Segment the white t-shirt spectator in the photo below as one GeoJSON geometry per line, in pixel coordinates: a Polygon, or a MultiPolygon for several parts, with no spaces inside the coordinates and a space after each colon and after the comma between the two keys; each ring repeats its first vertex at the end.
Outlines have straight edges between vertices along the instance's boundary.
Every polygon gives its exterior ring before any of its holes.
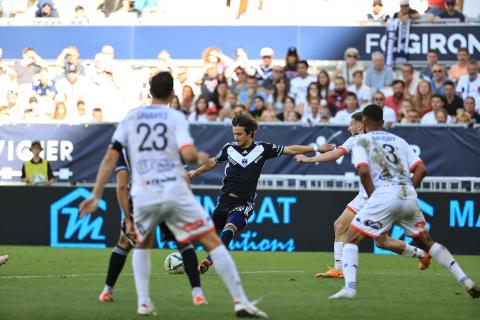
{"type": "Polygon", "coordinates": [[[316,82],[316,77],[312,76],[313,75],[308,75],[308,76],[304,78],[298,77],[293,78],[290,83],[290,96],[294,97],[297,105],[301,103],[306,103],[307,88],[310,83],[315,82],[316,82]]]}
{"type": "Polygon", "coordinates": [[[351,113],[346,109],[344,109],[336,113],[335,117],[333,118],[331,122],[334,123],[339,124],[343,124],[347,125],[350,123],[352,115],[360,111],[359,107],[352,112],[351,113]]]}
{"type": "Polygon", "coordinates": [[[384,122],[388,122],[395,123],[397,122],[397,119],[395,110],[387,106],[384,106],[383,109],[383,118],[384,122]]]}
{"type": "Polygon", "coordinates": [[[372,94],[371,91],[372,91],[371,88],[364,84],[363,83],[359,90],[356,90],[356,86],[353,84],[349,86],[348,85],[347,90],[350,92],[356,93],[358,101],[362,102],[363,101],[368,100],[370,103],[372,94]]]}
{"type": "Polygon", "coordinates": [[[301,122],[307,124],[316,124],[320,123],[321,117],[320,112],[318,112],[316,116],[312,116],[314,115],[310,112],[305,114],[302,116],[301,122]]]}
{"type": "Polygon", "coordinates": [[[469,95],[475,99],[475,106],[477,111],[480,111],[480,74],[478,74],[475,80],[471,82],[469,79],[469,75],[464,75],[460,77],[456,88],[456,91],[460,93],[460,94],[464,101],[469,95]]]}
{"type": "MultiPolygon", "coordinates": [[[[423,125],[434,125],[438,124],[437,119],[436,121],[435,112],[433,111],[431,111],[427,113],[421,118],[420,124],[423,125]]],[[[449,115],[448,115],[446,123],[448,124],[453,123],[454,123],[453,118],[449,115]]]]}
{"type": "Polygon", "coordinates": [[[197,115],[196,111],[193,111],[193,112],[189,114],[188,118],[187,118],[190,123],[200,122],[202,123],[209,122],[207,117],[204,114],[198,115],[198,119],[196,116],[197,115]]]}

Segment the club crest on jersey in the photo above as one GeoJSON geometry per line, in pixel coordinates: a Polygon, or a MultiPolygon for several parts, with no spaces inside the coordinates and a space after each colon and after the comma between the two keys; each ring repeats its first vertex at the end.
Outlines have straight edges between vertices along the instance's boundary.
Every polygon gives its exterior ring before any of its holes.
{"type": "Polygon", "coordinates": [[[243,159],[242,160],[242,165],[245,166],[248,164],[248,160],[245,158],[243,159]]]}

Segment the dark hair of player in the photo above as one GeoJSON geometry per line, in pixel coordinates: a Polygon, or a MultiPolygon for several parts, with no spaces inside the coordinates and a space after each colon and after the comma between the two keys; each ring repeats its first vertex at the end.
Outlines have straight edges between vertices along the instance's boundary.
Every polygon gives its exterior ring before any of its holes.
{"type": "Polygon", "coordinates": [[[363,117],[368,119],[369,120],[378,124],[382,124],[383,122],[383,110],[380,106],[373,104],[369,104],[371,105],[366,106],[363,111],[363,117]]]}
{"type": "Polygon", "coordinates": [[[172,75],[168,72],[159,72],[151,78],[150,83],[150,93],[153,98],[160,99],[167,99],[173,90],[174,82],[172,75]]]}
{"type": "Polygon", "coordinates": [[[354,113],[351,117],[354,121],[362,122],[362,118],[363,116],[362,112],[358,112],[354,113]]]}
{"type": "Polygon", "coordinates": [[[243,113],[238,115],[237,115],[233,118],[232,122],[232,126],[237,127],[243,127],[246,133],[248,134],[252,134],[252,138],[258,127],[258,123],[253,117],[250,113],[243,113]]]}

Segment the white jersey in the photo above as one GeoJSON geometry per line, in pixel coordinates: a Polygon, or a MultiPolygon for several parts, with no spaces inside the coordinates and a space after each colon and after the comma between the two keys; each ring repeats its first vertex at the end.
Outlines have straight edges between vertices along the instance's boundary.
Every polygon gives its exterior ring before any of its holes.
{"type": "MultiPolygon", "coordinates": [[[[365,134],[360,134],[358,135],[352,136],[345,141],[342,145],[338,147],[345,155],[351,152],[352,152],[353,149],[357,141],[361,138],[365,136],[365,134]]],[[[359,190],[359,194],[361,197],[368,198],[366,191],[361,183],[360,182],[359,190]]],[[[352,164],[353,162],[353,156],[352,158],[352,164]]]]}
{"type": "Polygon", "coordinates": [[[385,131],[376,131],[368,133],[359,139],[353,148],[353,161],[356,169],[363,165],[368,166],[373,183],[376,190],[393,186],[410,186],[409,191],[414,191],[411,181],[410,174],[421,161],[407,142],[403,139],[395,135],[385,131]]]}
{"type": "Polygon", "coordinates": [[[189,133],[189,125],[183,114],[164,105],[154,105],[135,109],[128,113],[125,119],[120,122],[113,136],[113,145],[118,144],[127,149],[131,167],[131,173],[132,185],[131,194],[136,207],[158,204],[184,190],[189,190],[186,173],[180,157],[179,150],[185,146],[193,144],[193,140],[189,133]]]}

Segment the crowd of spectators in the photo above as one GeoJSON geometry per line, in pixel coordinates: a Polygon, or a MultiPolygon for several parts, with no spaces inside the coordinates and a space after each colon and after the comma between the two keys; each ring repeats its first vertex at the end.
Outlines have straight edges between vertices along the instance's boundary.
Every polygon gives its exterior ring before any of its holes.
{"type": "Polygon", "coordinates": [[[54,63],[47,63],[31,48],[24,49],[22,59],[13,63],[2,62],[0,49],[0,122],[55,123],[116,122],[122,119],[131,108],[149,103],[149,77],[160,71],[168,70],[174,75],[176,96],[170,106],[183,112],[189,121],[202,123],[213,122],[229,122],[238,112],[249,112],[260,121],[273,122],[297,122],[309,125],[321,123],[348,124],[352,114],[359,111],[367,104],[374,103],[383,107],[386,126],[401,123],[433,125],[438,124],[480,124],[480,79],[478,61],[471,59],[466,48],[460,48],[457,53],[458,63],[448,67],[438,62],[438,53],[431,49],[426,56],[427,66],[422,70],[416,70],[409,62],[398,66],[394,70],[386,65],[383,53],[376,51],[371,56],[371,63],[360,63],[356,48],[348,48],[345,52],[345,60],[332,70],[320,70],[316,72],[294,47],[288,48],[282,64],[275,60],[274,51],[267,47],[260,49],[260,62],[250,61],[244,49],[237,49],[232,59],[216,48],[206,48],[202,58],[204,63],[203,72],[194,78],[186,67],[178,66],[167,51],[163,50],[159,53],[155,64],[148,67],[141,67],[119,63],[115,58],[114,48],[106,44],[92,62],[81,62],[79,49],[72,47],[65,48],[54,63]]]}

